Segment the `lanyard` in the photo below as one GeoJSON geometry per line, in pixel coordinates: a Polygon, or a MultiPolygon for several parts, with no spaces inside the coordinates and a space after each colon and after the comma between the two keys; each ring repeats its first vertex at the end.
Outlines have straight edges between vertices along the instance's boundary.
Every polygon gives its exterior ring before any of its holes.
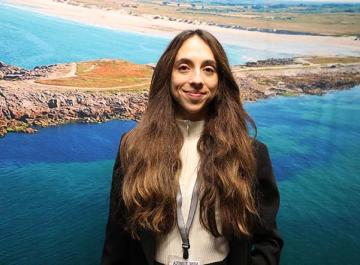
{"type": "Polygon", "coordinates": [[[182,241],[183,257],[184,259],[188,259],[189,257],[188,249],[190,248],[189,237],[189,231],[194,218],[195,212],[196,211],[199,194],[199,177],[197,177],[196,180],[193,190],[192,194],[190,207],[189,214],[187,219],[186,226],[184,220],[181,209],[182,203],[182,197],[180,189],[179,190],[176,197],[177,203],[177,221],[182,241]]]}

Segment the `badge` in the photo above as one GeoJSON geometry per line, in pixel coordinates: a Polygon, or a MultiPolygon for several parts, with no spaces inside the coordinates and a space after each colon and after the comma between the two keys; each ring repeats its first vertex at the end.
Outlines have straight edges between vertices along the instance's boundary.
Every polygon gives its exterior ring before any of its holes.
{"type": "Polygon", "coordinates": [[[203,265],[203,263],[201,261],[197,261],[189,259],[183,259],[182,257],[174,256],[169,256],[168,261],[168,265],[203,265]]]}

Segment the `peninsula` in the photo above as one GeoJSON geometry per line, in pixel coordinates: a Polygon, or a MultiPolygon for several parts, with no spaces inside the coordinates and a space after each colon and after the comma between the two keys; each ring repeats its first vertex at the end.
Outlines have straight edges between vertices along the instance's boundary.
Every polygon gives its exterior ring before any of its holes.
{"type": "MultiPolygon", "coordinates": [[[[52,126],[74,122],[102,122],[114,119],[125,119],[140,120],[148,99],[148,92],[154,65],[140,65],[121,60],[102,59],[102,60],[44,66],[38,66],[31,70],[27,70],[0,62],[0,136],[4,136],[9,132],[24,132],[31,133],[42,127],[52,126]]],[[[277,96],[294,96],[306,94],[321,95],[331,90],[348,89],[360,84],[360,57],[349,56],[347,57],[299,57],[283,59],[270,59],[233,66],[232,70],[241,92],[241,101],[246,102],[277,96]]]]}

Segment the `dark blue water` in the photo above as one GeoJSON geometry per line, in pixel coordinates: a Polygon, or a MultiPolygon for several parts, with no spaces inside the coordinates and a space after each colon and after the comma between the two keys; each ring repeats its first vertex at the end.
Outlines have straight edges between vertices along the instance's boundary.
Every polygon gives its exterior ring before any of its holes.
{"type": "MultiPolygon", "coordinates": [[[[30,265],[45,264],[98,264],[101,253],[108,207],[111,172],[120,135],[136,125],[131,121],[114,121],[94,125],[78,124],[41,129],[36,135],[20,134],[9,134],[0,140],[0,265],[26,264],[30,265]]],[[[281,193],[281,205],[278,222],[286,243],[282,258],[282,265],[319,265],[358,264],[360,244],[360,209],[357,205],[360,201],[360,123],[356,121],[360,115],[360,86],[351,90],[333,93],[323,96],[305,96],[294,98],[278,98],[246,104],[246,108],[255,119],[259,130],[259,136],[268,146],[281,193]]],[[[168,42],[168,39],[96,28],[39,15],[0,4],[0,61],[29,68],[38,65],[102,58],[122,58],[139,63],[155,62],[168,42]]],[[[260,58],[285,56],[281,53],[273,54],[231,46],[225,46],[232,64],[244,62],[249,55],[260,58]]]]}
{"type": "MultiPolygon", "coordinates": [[[[57,264],[61,265],[80,264],[98,264],[101,253],[108,208],[108,200],[113,162],[121,134],[136,125],[134,121],[114,121],[106,123],[90,125],[86,124],[70,125],[42,129],[34,135],[22,134],[9,134],[0,140],[0,236],[0,264],[57,264]]],[[[358,205],[360,198],[360,123],[354,121],[360,114],[360,86],[351,90],[333,93],[323,96],[305,96],[290,98],[283,97],[246,104],[246,108],[257,122],[260,139],[268,145],[281,194],[281,206],[278,218],[278,224],[286,243],[282,258],[282,264],[302,265],[306,264],[323,265],[358,264],[360,244],[360,209],[358,205]]]]}
{"type": "Polygon", "coordinates": [[[120,121],[97,125],[72,125],[43,129],[35,135],[17,134],[10,134],[0,140],[0,214],[0,265],[19,264],[97,264],[101,251],[105,218],[108,207],[108,198],[111,170],[120,135],[134,126],[136,122],[130,121],[120,121]]]}
{"type": "Polygon", "coordinates": [[[331,93],[324,96],[304,96],[296,98],[279,98],[253,104],[249,104],[247,108],[254,116],[260,129],[260,136],[269,146],[276,175],[278,179],[281,193],[281,204],[278,223],[286,242],[282,259],[282,264],[305,265],[303,264],[330,265],[346,264],[351,265],[358,264],[360,244],[360,209],[358,205],[360,201],[360,123],[356,120],[360,113],[360,86],[351,90],[331,93]]]}

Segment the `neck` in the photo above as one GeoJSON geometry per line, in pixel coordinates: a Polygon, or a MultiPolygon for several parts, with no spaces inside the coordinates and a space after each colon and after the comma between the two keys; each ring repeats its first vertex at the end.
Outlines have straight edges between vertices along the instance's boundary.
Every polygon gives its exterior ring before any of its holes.
{"type": "Polygon", "coordinates": [[[191,113],[185,112],[181,110],[177,109],[175,113],[176,120],[177,119],[184,120],[197,121],[204,120],[208,114],[208,108],[206,107],[205,107],[198,112],[196,113],[191,113]]]}
{"type": "Polygon", "coordinates": [[[176,121],[184,137],[196,137],[200,136],[204,127],[205,121],[205,119],[198,120],[194,121],[186,119],[184,119],[176,118],[176,121]]]}

